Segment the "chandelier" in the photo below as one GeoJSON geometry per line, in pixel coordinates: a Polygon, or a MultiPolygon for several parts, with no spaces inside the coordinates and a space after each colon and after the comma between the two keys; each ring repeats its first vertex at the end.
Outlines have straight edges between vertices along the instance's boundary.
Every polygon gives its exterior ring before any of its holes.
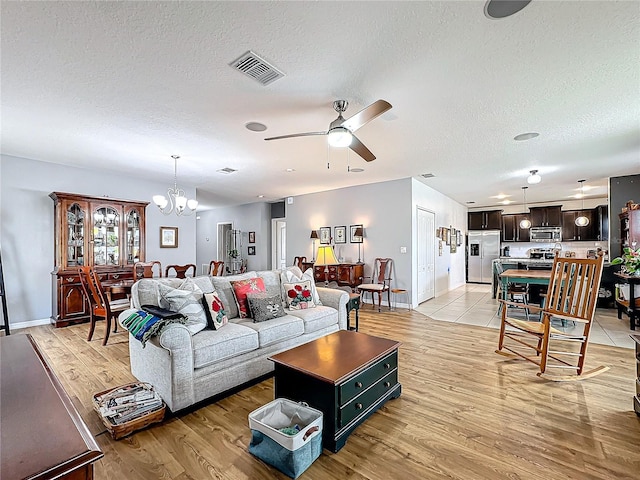
{"type": "Polygon", "coordinates": [[[167,196],[161,195],[154,195],[152,198],[155,204],[164,215],[170,215],[173,211],[178,216],[184,215],[187,216],[192,214],[196,209],[198,205],[198,201],[194,199],[186,199],[185,191],[177,187],[177,161],[180,157],[176,155],[171,156],[174,160],[174,186],[167,189],[167,196]]]}

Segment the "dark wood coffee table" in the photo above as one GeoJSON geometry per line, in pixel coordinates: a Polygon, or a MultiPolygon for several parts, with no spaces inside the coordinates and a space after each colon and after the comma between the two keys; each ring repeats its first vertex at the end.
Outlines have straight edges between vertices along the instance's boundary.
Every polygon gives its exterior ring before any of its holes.
{"type": "Polygon", "coordinates": [[[296,401],[303,401],[324,413],[323,446],[336,453],[343,447],[350,433],[388,400],[401,396],[401,386],[398,382],[398,348],[401,342],[372,336],[357,332],[342,330],[268,358],[275,363],[275,398],[286,398],[296,401]]]}

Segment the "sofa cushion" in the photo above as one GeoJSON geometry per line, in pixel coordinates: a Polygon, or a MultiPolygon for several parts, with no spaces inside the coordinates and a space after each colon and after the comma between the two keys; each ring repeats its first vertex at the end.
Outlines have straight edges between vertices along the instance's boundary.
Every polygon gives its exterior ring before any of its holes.
{"type": "Polygon", "coordinates": [[[196,277],[191,277],[191,279],[198,287],[203,293],[214,293],[214,288],[209,276],[198,276],[196,277]]]}
{"type": "Polygon", "coordinates": [[[314,308],[315,306],[312,295],[310,282],[307,279],[306,281],[290,283],[283,283],[286,295],[287,307],[292,310],[314,308]]]}
{"type": "Polygon", "coordinates": [[[163,284],[171,287],[176,288],[182,283],[182,279],[170,278],[162,278],[160,279],[141,279],[136,283],[132,289],[132,295],[135,295],[139,303],[134,306],[138,307],[142,305],[159,305],[158,300],[158,285],[163,284]]]}
{"type": "Polygon", "coordinates": [[[231,281],[255,278],[257,275],[255,271],[251,271],[243,274],[235,275],[210,277],[210,280],[214,287],[214,288],[222,302],[226,313],[229,319],[235,318],[239,316],[239,314],[231,284],[231,281]]]}
{"type": "Polygon", "coordinates": [[[214,330],[221,328],[228,323],[228,318],[224,309],[221,301],[215,292],[211,293],[204,293],[202,298],[203,308],[206,316],[208,328],[214,330]]]}
{"type": "Polygon", "coordinates": [[[199,368],[231,358],[256,349],[259,347],[258,335],[256,331],[245,326],[233,323],[230,323],[223,328],[218,330],[203,330],[199,334],[192,337],[192,341],[194,357],[194,368],[199,368]]]}
{"type": "Polygon", "coordinates": [[[237,324],[250,328],[257,332],[260,346],[262,347],[302,335],[305,330],[304,322],[300,318],[289,315],[261,322],[255,323],[250,319],[236,319],[237,324]]]}
{"type": "MultiPolygon", "coordinates": [[[[286,282],[290,283],[295,282],[309,281],[311,286],[311,290],[313,297],[314,305],[322,305],[318,292],[317,292],[314,278],[313,269],[310,268],[303,272],[296,266],[290,266],[282,274],[282,283],[286,282]]],[[[286,293],[283,284],[283,298],[286,298],[286,293]]]]}
{"type": "MultiPolygon", "coordinates": [[[[282,299],[281,284],[281,274],[279,270],[269,270],[267,271],[258,271],[257,274],[261,279],[262,277],[265,287],[266,291],[270,296],[279,295],[282,299]]],[[[285,305],[283,301],[283,308],[285,305]]]]}
{"type": "Polygon", "coordinates": [[[260,322],[284,316],[286,314],[282,305],[282,300],[279,293],[275,295],[270,295],[267,293],[247,293],[247,299],[249,306],[250,316],[254,322],[260,322]]]}
{"type": "Polygon", "coordinates": [[[160,283],[158,285],[158,302],[162,308],[165,308],[175,312],[181,313],[187,320],[186,326],[193,335],[204,329],[207,325],[207,319],[201,302],[202,294],[199,289],[196,291],[192,291],[176,289],[160,283]]]}
{"type": "Polygon", "coordinates": [[[249,304],[248,306],[247,295],[250,293],[266,292],[263,280],[259,277],[249,279],[233,281],[231,284],[233,288],[237,306],[238,308],[240,318],[245,318],[250,317],[249,304]]]}
{"type": "Polygon", "coordinates": [[[334,308],[325,306],[316,306],[315,308],[303,310],[289,310],[288,313],[293,316],[300,318],[304,321],[304,332],[307,333],[314,332],[338,323],[338,313],[334,308]]]}

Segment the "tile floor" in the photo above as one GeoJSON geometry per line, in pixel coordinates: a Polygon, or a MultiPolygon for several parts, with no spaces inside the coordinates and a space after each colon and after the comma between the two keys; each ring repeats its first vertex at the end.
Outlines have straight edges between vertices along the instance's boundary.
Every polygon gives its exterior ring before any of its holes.
{"type": "MultiPolygon", "coordinates": [[[[498,314],[498,301],[491,298],[491,285],[467,284],[466,285],[423,303],[416,308],[417,311],[431,318],[438,320],[489,327],[498,329],[500,325],[500,318],[498,314]]],[[[640,333],[640,328],[634,331],[630,330],[628,317],[624,315],[620,321],[617,317],[617,311],[613,309],[596,309],[595,322],[591,329],[590,341],[594,343],[629,348],[634,348],[635,344],[629,335],[633,333],[640,333]]],[[[510,309],[510,315],[518,310],[510,309]]]]}

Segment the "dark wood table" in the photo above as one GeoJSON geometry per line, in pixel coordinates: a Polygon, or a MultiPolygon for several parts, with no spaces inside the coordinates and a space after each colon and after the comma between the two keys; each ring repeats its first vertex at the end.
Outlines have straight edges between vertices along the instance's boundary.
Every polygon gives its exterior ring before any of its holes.
{"type": "Polygon", "coordinates": [[[30,335],[19,334],[0,338],[0,423],[2,427],[0,434],[0,478],[9,480],[20,479],[57,479],[76,480],[93,478],[93,462],[101,458],[103,454],[79,414],[30,335]]]}
{"type": "Polygon", "coordinates": [[[359,310],[361,302],[361,294],[357,293],[349,293],[349,299],[346,305],[347,319],[347,330],[353,330],[358,331],[359,327],[359,310]],[[351,310],[355,310],[355,328],[350,327],[350,314],[351,310]]]}
{"type": "Polygon", "coordinates": [[[296,401],[302,401],[323,412],[323,446],[335,453],[342,448],[351,432],[390,399],[400,397],[402,387],[398,381],[398,350],[400,342],[359,333],[354,331],[342,330],[268,358],[275,362],[275,398],[286,398],[296,401]]]}
{"type": "Polygon", "coordinates": [[[640,276],[629,275],[618,272],[613,274],[629,285],[629,299],[624,299],[616,298],[618,317],[620,319],[623,312],[629,316],[630,328],[631,330],[635,330],[637,320],[640,320],[640,298],[636,298],[635,293],[635,287],[640,285],[640,276]]]}

